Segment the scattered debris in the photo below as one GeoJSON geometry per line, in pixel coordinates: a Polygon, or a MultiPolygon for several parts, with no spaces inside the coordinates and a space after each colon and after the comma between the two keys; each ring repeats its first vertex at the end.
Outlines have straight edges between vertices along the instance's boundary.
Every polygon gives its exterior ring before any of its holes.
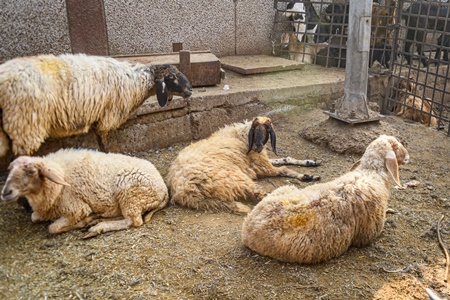
{"type": "Polygon", "coordinates": [[[444,282],[447,282],[449,267],[450,260],[448,252],[446,247],[443,242],[441,238],[440,227],[442,221],[444,217],[445,216],[442,216],[438,223],[437,228],[438,237],[439,243],[443,250],[445,254],[446,260],[446,268],[444,276],[444,282]]]}

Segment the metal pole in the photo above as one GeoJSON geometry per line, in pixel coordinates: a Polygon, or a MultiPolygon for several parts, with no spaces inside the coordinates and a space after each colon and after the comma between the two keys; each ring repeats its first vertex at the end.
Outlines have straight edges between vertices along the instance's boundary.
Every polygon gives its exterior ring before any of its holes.
{"type": "Polygon", "coordinates": [[[372,0],[364,0],[360,1],[350,1],[349,14],[349,21],[347,45],[344,94],[342,98],[338,99],[335,105],[335,110],[329,116],[351,123],[355,123],[373,121],[381,119],[377,114],[377,118],[370,118],[368,110],[367,97],[368,72],[371,29],[372,7],[372,0]]]}

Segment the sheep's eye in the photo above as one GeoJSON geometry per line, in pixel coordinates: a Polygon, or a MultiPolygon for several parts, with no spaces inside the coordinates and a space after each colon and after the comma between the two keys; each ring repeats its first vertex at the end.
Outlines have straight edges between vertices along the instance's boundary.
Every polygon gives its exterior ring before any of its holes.
{"type": "Polygon", "coordinates": [[[36,170],[32,169],[27,169],[25,172],[27,176],[34,176],[32,175],[36,174],[36,170]]]}

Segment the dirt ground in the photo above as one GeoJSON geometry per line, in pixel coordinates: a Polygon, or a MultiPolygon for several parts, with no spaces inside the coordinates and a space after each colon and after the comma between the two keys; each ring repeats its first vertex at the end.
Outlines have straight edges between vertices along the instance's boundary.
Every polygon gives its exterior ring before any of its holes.
{"type": "MultiPolygon", "coordinates": [[[[361,144],[368,143],[375,134],[395,132],[406,143],[411,157],[411,163],[400,168],[401,183],[419,181],[419,186],[399,189],[393,187],[385,227],[380,237],[367,247],[350,249],[342,256],[318,265],[304,265],[285,263],[255,254],[240,243],[240,229],[244,217],[227,213],[207,213],[171,206],[155,214],[151,222],[139,228],[104,235],[88,240],[82,240],[83,231],[75,231],[55,236],[49,235],[47,227],[50,223],[33,224],[28,213],[16,204],[0,205],[0,299],[428,299],[424,288],[431,288],[445,299],[449,299],[450,289],[444,278],[446,263],[445,254],[438,241],[438,221],[444,216],[439,230],[446,246],[450,245],[450,187],[448,183],[450,139],[442,132],[392,116],[385,118],[379,125],[361,126],[335,125],[319,108],[306,112],[293,111],[273,116],[277,139],[279,155],[305,159],[323,159],[322,165],[316,168],[290,167],[304,173],[321,175],[323,181],[331,180],[347,171],[360,156],[361,144]],[[320,135],[332,133],[332,142],[325,141],[320,135]]],[[[150,159],[165,177],[171,162],[186,144],[178,144],[168,148],[133,154],[150,159]]],[[[260,181],[268,191],[289,183],[303,187],[311,184],[285,178],[267,178],[260,181]]]]}

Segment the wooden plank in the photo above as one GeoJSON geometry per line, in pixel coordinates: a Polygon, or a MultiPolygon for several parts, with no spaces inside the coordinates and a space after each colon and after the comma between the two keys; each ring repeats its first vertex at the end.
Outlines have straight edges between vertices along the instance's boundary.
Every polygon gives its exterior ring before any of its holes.
{"type": "Polygon", "coordinates": [[[209,51],[187,51],[181,50],[180,53],[169,53],[137,55],[119,56],[114,56],[116,59],[132,63],[153,64],[157,65],[166,64],[170,64],[174,65],[184,73],[194,87],[199,86],[209,86],[219,84],[221,80],[220,72],[221,66],[220,60],[213,54],[209,51]],[[180,66],[180,56],[182,57],[180,66]]]}
{"type": "Polygon", "coordinates": [[[305,64],[301,62],[290,60],[272,56],[264,55],[253,55],[249,56],[230,56],[221,58],[222,68],[230,70],[242,74],[247,75],[271,72],[291,70],[298,70],[303,68],[305,64]]]}

